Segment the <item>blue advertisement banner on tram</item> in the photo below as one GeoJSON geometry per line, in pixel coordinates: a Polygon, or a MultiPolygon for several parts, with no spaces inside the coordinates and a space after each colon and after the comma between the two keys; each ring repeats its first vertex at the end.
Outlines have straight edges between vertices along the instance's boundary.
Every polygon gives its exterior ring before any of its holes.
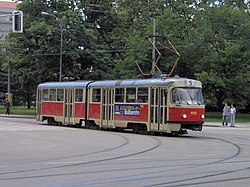
{"type": "Polygon", "coordinates": [[[115,104],[115,116],[140,116],[140,105],[138,104],[115,104]]]}

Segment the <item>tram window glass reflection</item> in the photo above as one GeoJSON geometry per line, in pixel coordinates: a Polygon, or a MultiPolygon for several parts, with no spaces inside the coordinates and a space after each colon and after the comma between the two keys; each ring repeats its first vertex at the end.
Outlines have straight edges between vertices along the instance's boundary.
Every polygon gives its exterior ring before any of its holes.
{"type": "Polygon", "coordinates": [[[57,89],[57,101],[63,101],[64,94],[64,90],[62,89],[57,89]]]}
{"type": "Polygon", "coordinates": [[[49,100],[52,101],[56,101],[56,89],[50,89],[49,94],[49,100]]]}
{"type": "Polygon", "coordinates": [[[147,103],[148,101],[148,88],[138,88],[138,92],[137,96],[138,94],[137,102],[140,103],[147,103]]]}
{"type": "Polygon", "coordinates": [[[204,104],[204,102],[201,90],[200,88],[176,88],[172,90],[172,94],[171,95],[172,99],[172,103],[177,104],[184,104],[188,105],[193,104],[199,105],[204,104]]]}
{"type": "Polygon", "coordinates": [[[76,89],[75,92],[75,102],[83,102],[83,89],[76,89]]]}
{"type": "Polygon", "coordinates": [[[188,89],[188,92],[193,103],[196,103],[200,105],[200,104],[204,104],[203,96],[202,93],[201,89],[188,89]]]}
{"type": "Polygon", "coordinates": [[[124,88],[116,88],[115,91],[115,102],[124,102],[124,88]]]}
{"type": "Polygon", "coordinates": [[[43,89],[42,92],[42,100],[44,101],[48,101],[49,99],[49,90],[47,89],[43,89]]]}
{"type": "Polygon", "coordinates": [[[101,89],[93,89],[92,100],[92,102],[100,102],[101,100],[101,89]]]}
{"type": "Polygon", "coordinates": [[[136,99],[136,88],[126,88],[126,102],[131,103],[135,103],[136,99]]]}

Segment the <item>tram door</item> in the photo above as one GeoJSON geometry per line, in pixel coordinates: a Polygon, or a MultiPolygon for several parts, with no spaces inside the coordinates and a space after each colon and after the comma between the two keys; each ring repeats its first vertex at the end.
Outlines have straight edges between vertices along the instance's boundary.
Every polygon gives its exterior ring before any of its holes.
{"type": "Polygon", "coordinates": [[[165,130],[168,128],[166,127],[168,114],[167,99],[167,89],[158,87],[160,88],[152,88],[151,91],[150,96],[151,94],[151,109],[150,113],[151,123],[151,130],[165,130]]]}
{"type": "Polygon", "coordinates": [[[73,89],[67,89],[65,90],[64,105],[64,123],[67,124],[72,124],[74,120],[74,94],[73,89]]]}
{"type": "Polygon", "coordinates": [[[114,93],[113,89],[107,88],[106,88],[102,90],[102,97],[101,118],[102,118],[101,121],[102,126],[113,126],[114,116],[114,93]]]}
{"type": "Polygon", "coordinates": [[[39,88],[37,91],[37,96],[36,100],[37,98],[36,103],[36,119],[38,120],[42,120],[40,119],[41,111],[41,91],[39,88]]]}

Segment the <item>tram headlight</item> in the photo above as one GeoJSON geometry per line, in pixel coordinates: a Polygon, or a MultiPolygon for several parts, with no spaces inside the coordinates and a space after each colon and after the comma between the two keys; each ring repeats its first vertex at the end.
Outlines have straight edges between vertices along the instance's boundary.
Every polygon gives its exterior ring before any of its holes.
{"type": "Polygon", "coordinates": [[[187,117],[186,113],[185,115],[184,113],[182,116],[183,119],[186,119],[187,117]]]}
{"type": "Polygon", "coordinates": [[[205,117],[205,115],[203,113],[201,116],[201,119],[204,119],[205,117]]]}

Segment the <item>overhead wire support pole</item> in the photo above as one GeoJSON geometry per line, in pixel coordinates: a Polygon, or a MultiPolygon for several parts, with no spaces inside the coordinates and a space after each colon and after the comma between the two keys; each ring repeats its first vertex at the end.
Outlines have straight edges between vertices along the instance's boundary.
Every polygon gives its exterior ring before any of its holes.
{"type": "Polygon", "coordinates": [[[151,75],[154,76],[155,74],[155,42],[156,28],[156,21],[154,17],[153,20],[153,39],[152,46],[153,44],[152,49],[152,66],[151,75]]]}
{"type": "MultiPolygon", "coordinates": [[[[154,54],[156,50],[158,54],[158,56],[156,60],[154,58],[154,63],[152,64],[153,66],[150,72],[150,73],[153,77],[155,74],[155,69],[156,67],[159,72],[160,70],[157,65],[158,61],[160,60],[161,54],[159,50],[157,48],[154,42],[149,38],[148,39],[149,41],[152,45],[154,50],[154,54]]],[[[155,53],[154,56],[156,56],[155,53]]]]}
{"type": "Polygon", "coordinates": [[[60,31],[61,29],[60,38],[60,60],[58,61],[60,61],[59,80],[61,83],[62,79],[62,48],[63,42],[62,44],[63,40],[63,33],[61,19],[59,19],[60,25],[60,31]]]}

